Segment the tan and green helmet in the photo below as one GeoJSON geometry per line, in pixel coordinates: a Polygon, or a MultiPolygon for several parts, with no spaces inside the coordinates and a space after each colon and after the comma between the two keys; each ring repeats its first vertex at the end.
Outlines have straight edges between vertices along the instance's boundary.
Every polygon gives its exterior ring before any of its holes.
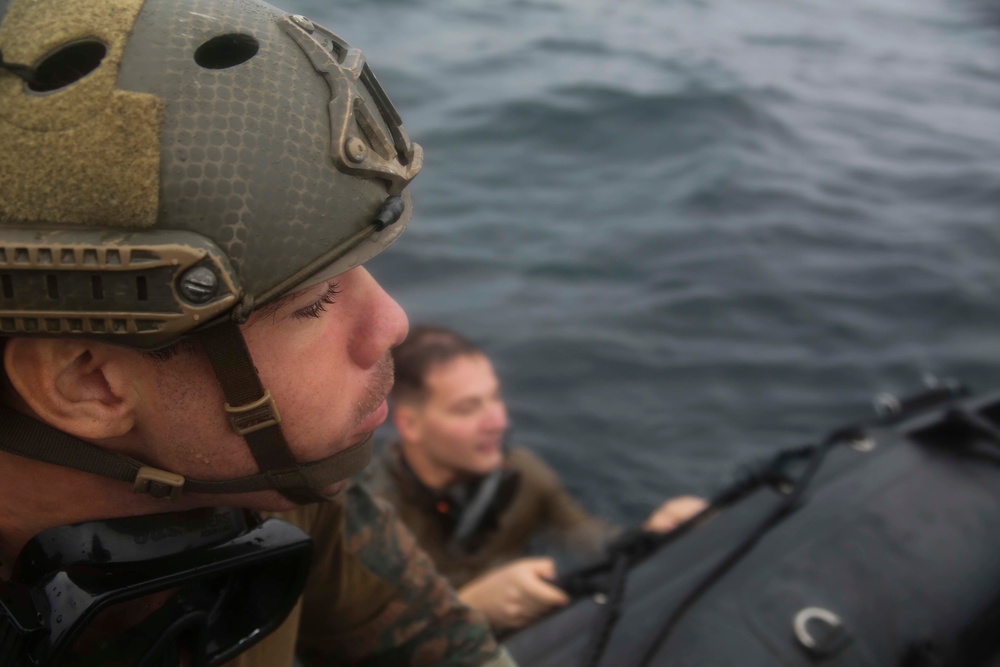
{"type": "Polygon", "coordinates": [[[143,349],[159,348],[220,316],[243,320],[253,310],[302,285],[322,280],[368,260],[396,238],[410,217],[405,187],[420,169],[423,154],[403,130],[399,116],[357,49],[305,18],[250,0],[0,0],[0,246],[0,335],[87,335],[143,349]]]}
{"type": "MultiPolygon", "coordinates": [[[[285,448],[282,456],[258,457],[264,482],[239,485],[239,490],[314,488],[334,478],[331,464],[309,481],[284,445],[273,400],[259,382],[237,326],[257,308],[365,262],[396,239],[410,218],[406,186],[422,166],[422,151],[405,133],[399,116],[358,50],[325,28],[256,0],[0,0],[0,336],[84,336],[151,351],[191,335],[204,339],[224,389],[234,428],[248,439],[270,438],[285,448]],[[219,371],[236,365],[241,372],[219,371]]],[[[134,482],[137,490],[180,492],[164,470],[142,475],[96,470],[100,465],[50,460],[134,482]]],[[[18,453],[38,458],[26,444],[18,453]]],[[[232,491],[235,486],[201,490],[232,491]]]]}

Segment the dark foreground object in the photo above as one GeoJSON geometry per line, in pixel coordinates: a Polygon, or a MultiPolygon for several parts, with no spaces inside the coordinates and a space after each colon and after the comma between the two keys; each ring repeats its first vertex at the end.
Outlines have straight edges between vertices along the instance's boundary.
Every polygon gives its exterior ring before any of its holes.
{"type": "Polygon", "coordinates": [[[853,667],[978,667],[992,664],[1000,642],[1000,394],[968,399],[940,390],[903,404],[903,412],[876,425],[838,430],[821,443],[792,450],[759,469],[712,502],[715,508],[665,539],[636,534],[625,539],[606,561],[566,577],[560,582],[578,598],[573,605],[507,640],[507,647],[522,667],[585,665],[700,667],[848,666],[853,667]]]}

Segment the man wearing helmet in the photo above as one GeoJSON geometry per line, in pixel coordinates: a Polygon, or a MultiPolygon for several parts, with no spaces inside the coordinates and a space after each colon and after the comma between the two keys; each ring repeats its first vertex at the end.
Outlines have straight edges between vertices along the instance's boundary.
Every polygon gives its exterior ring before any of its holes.
{"type": "MultiPolygon", "coordinates": [[[[84,648],[125,651],[109,639],[120,620],[162,656],[162,632],[138,632],[175,608],[200,619],[176,631],[188,648],[171,649],[179,662],[204,646],[212,665],[230,659],[281,621],[235,630],[229,646],[210,634],[235,618],[257,614],[256,605],[240,604],[220,614],[222,602],[241,599],[227,580],[209,597],[192,585],[206,570],[192,560],[200,548],[230,555],[234,567],[298,549],[295,538],[269,522],[229,531],[238,515],[205,515],[197,508],[231,506],[265,511],[292,510],[288,517],[317,539],[307,592],[280,630],[239,658],[243,664],[290,665],[300,624],[299,650],[326,661],[380,658],[393,664],[482,664],[502,658],[480,619],[460,605],[387,510],[344,482],[370,459],[370,434],[384,420],[393,367],[387,350],[404,338],[408,322],[398,306],[360,265],[394,241],[411,217],[406,186],[421,168],[422,152],[406,135],[398,115],[358,51],[324,28],[255,0],[0,0],[0,334],[4,341],[4,404],[0,409],[0,574],[4,588],[0,640],[10,636],[38,662],[77,660],[84,648]],[[136,586],[111,590],[119,612],[92,590],[85,602],[104,616],[79,615],[80,630],[58,640],[63,614],[47,625],[31,600],[71,578],[59,569],[78,558],[85,572],[106,569],[105,586],[121,552],[140,563],[182,533],[188,540],[169,557],[128,572],[136,586]],[[152,572],[173,562],[179,571],[154,582],[152,572]],[[176,528],[194,514],[196,529],[176,528]],[[83,557],[64,545],[84,543],[83,557]],[[205,542],[226,531],[228,542],[205,542]]],[[[262,565],[254,570],[262,583],[276,570],[262,565]]]]}

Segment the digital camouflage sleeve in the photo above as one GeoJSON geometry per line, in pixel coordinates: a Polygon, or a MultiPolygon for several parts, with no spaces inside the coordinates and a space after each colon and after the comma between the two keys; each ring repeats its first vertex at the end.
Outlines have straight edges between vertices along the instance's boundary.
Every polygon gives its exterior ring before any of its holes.
{"type": "Polygon", "coordinates": [[[338,500],[273,515],[299,525],[315,539],[314,557],[305,591],[298,607],[279,630],[231,664],[235,667],[291,665],[294,651],[302,663],[310,667],[341,665],[443,666],[458,667],[488,665],[497,667],[514,664],[497,645],[481,615],[462,604],[387,503],[372,498],[364,488],[354,484],[338,500]]]}

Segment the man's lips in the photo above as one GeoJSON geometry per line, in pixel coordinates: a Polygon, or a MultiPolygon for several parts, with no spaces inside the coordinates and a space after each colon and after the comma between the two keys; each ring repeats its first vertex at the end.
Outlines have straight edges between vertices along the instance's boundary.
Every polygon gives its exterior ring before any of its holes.
{"type": "Polygon", "coordinates": [[[476,446],[477,451],[484,453],[493,453],[498,451],[502,448],[503,440],[501,436],[496,437],[480,443],[476,446]]]}
{"type": "Polygon", "coordinates": [[[388,403],[384,400],[356,426],[354,433],[355,438],[366,435],[372,432],[382,424],[386,419],[388,415],[388,403]]]}

